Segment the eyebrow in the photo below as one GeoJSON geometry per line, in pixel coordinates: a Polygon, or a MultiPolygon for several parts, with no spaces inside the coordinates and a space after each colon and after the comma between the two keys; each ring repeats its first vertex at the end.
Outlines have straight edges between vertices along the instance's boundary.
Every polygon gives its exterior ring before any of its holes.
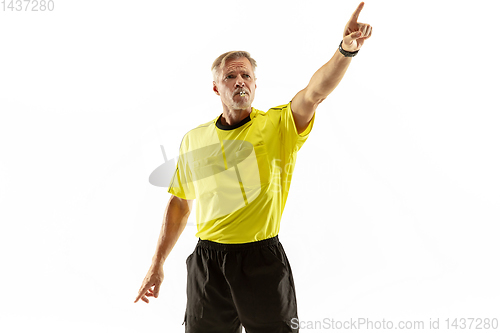
{"type": "MultiPolygon", "coordinates": [[[[236,71],[232,70],[224,74],[227,75],[231,74],[235,72],[236,71]]],[[[245,70],[243,70],[241,71],[245,74],[249,74],[248,75],[250,74],[249,71],[245,70]]]]}

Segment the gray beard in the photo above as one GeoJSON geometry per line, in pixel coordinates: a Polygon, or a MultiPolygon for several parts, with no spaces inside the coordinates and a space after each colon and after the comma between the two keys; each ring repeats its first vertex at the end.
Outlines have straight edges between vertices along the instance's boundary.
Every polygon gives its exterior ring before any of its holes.
{"type": "Polygon", "coordinates": [[[236,101],[235,101],[234,97],[239,98],[236,96],[234,96],[232,100],[232,105],[231,105],[233,109],[246,109],[250,107],[251,105],[250,95],[246,95],[249,97],[244,100],[236,101]]]}

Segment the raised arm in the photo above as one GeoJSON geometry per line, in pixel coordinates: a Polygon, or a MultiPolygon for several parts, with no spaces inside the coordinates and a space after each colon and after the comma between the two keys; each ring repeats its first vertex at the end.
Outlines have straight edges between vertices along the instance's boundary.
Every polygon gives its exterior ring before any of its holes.
{"type": "MultiPolygon", "coordinates": [[[[302,133],[307,127],[312,118],[317,107],[337,86],[343,77],[352,60],[352,57],[346,57],[337,49],[332,58],[313,75],[307,87],[300,91],[292,100],[291,107],[298,133],[302,133]]],[[[371,36],[372,29],[370,25],[356,22],[365,2],[361,2],[353,14],[345,27],[343,35],[342,44],[343,50],[351,52],[358,51],[366,40],[371,36]]]]}
{"type": "Polygon", "coordinates": [[[167,205],[164,215],[163,222],[155,253],[153,257],[151,266],[144,280],[137,296],[134,302],[135,303],[141,299],[145,302],[149,303],[148,297],[158,297],[161,284],[164,276],[163,271],[163,264],[173,248],[185,227],[192,207],[193,200],[186,200],[172,195],[167,205]]]}

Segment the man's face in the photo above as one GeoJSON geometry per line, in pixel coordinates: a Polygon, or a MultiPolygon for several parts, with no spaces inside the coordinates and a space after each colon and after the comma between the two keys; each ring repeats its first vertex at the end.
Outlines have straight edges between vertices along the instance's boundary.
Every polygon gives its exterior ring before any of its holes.
{"type": "Polygon", "coordinates": [[[213,89],[221,98],[222,103],[231,109],[248,109],[251,105],[254,99],[256,86],[254,75],[250,61],[245,56],[237,59],[227,61],[221,71],[218,82],[213,84],[213,89]],[[245,92],[245,96],[240,96],[241,91],[245,92]]]}

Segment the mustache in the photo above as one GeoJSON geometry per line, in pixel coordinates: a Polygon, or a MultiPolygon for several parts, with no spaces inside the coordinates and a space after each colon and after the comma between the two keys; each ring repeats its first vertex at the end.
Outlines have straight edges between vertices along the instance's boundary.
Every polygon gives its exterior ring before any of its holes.
{"type": "Polygon", "coordinates": [[[233,95],[233,97],[240,94],[240,92],[243,92],[248,95],[249,93],[249,91],[242,88],[237,90],[236,90],[233,95]]]}

